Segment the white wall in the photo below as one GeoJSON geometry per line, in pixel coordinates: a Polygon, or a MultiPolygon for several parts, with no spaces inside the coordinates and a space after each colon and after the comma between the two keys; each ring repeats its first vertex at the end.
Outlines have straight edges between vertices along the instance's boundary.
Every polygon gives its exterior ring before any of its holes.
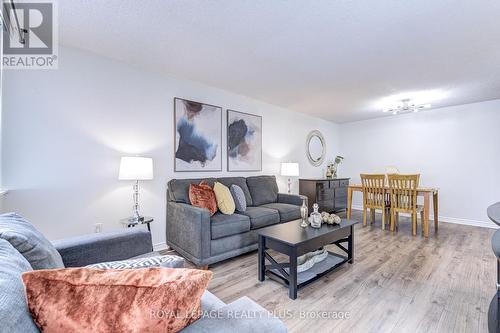
{"type": "MultiPolygon", "coordinates": [[[[344,124],[340,126],[341,150],[345,158],[341,173],[345,176],[349,176],[359,184],[359,173],[383,173],[387,165],[397,166],[402,173],[421,173],[421,185],[440,188],[440,220],[452,222],[486,226],[493,226],[486,214],[487,206],[500,200],[500,100],[486,102],[436,109],[428,111],[344,124]]],[[[361,197],[358,193],[354,200],[354,204],[361,205],[361,197]]]]}
{"type": "MultiPolygon", "coordinates": [[[[315,129],[322,131],[327,141],[327,157],[331,158],[339,153],[338,125],[322,120],[286,110],[245,97],[193,82],[158,75],[75,49],[60,48],[59,70],[47,71],[36,70],[7,71],[4,78],[3,123],[3,185],[10,190],[5,199],[4,211],[16,211],[28,218],[51,239],[93,232],[95,222],[104,223],[104,231],[119,228],[118,220],[131,214],[131,183],[117,180],[120,156],[131,154],[153,157],[155,165],[155,181],[143,182],[142,212],[157,218],[152,226],[154,244],[165,243],[165,194],[167,181],[172,178],[215,176],[239,173],[173,173],[173,97],[180,97],[222,106],[225,124],[225,108],[263,115],[263,172],[239,174],[279,174],[280,161],[300,161],[301,175],[305,177],[322,176],[325,167],[315,168],[309,165],[304,152],[306,134],[315,129]]],[[[281,190],[286,188],[285,179],[278,177],[281,190]]],[[[298,186],[295,180],[293,191],[297,192],[298,186]]],[[[223,164],[225,170],[225,154],[223,164]]]]}

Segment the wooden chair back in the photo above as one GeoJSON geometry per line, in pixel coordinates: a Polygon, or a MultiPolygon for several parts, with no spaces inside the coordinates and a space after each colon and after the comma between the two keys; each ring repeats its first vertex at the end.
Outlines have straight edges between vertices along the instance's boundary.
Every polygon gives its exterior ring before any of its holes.
{"type": "Polygon", "coordinates": [[[385,169],[385,176],[386,174],[385,184],[387,187],[389,186],[388,177],[389,174],[399,174],[401,173],[397,167],[395,166],[386,166],[385,169]]]}
{"type": "Polygon", "coordinates": [[[363,192],[364,207],[367,208],[381,209],[385,209],[385,201],[384,190],[385,174],[360,174],[362,184],[363,192]]]}
{"type": "Polygon", "coordinates": [[[418,174],[409,175],[393,174],[389,174],[388,176],[391,200],[391,208],[396,212],[415,213],[417,209],[417,190],[419,183],[420,175],[418,174]]]}

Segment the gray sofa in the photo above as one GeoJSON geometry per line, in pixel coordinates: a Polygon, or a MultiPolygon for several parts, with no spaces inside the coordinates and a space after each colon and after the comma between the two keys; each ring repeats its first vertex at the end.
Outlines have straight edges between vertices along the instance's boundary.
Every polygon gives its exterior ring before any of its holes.
{"type": "MultiPolygon", "coordinates": [[[[102,234],[94,234],[52,242],[61,256],[65,267],[79,267],[100,262],[122,260],[134,257],[147,257],[159,254],[152,251],[151,233],[138,227],[124,231],[102,234]]],[[[286,328],[280,320],[274,317],[270,313],[247,297],[241,298],[229,304],[225,303],[206,290],[201,301],[203,317],[185,328],[182,332],[253,332],[257,331],[268,332],[287,332],[286,328]],[[250,319],[235,318],[233,313],[242,310],[248,311],[250,319]]],[[[24,272],[33,270],[31,265],[23,255],[14,248],[8,240],[3,238],[1,221],[4,216],[0,215],[0,321],[3,325],[1,331],[17,333],[39,333],[38,329],[32,320],[27,307],[21,275],[24,272]]],[[[179,261],[184,262],[182,258],[175,256],[171,267],[179,267],[179,261]]]]}
{"type": "Polygon", "coordinates": [[[200,268],[257,249],[258,230],[264,227],[300,218],[300,208],[302,204],[303,196],[278,193],[278,188],[275,176],[255,176],[253,177],[232,177],[193,179],[173,179],[168,182],[167,195],[167,208],[166,229],[168,245],[200,268]],[[240,186],[244,192],[248,207],[245,212],[236,212],[231,215],[225,215],[219,212],[211,217],[208,210],[190,205],[189,194],[189,184],[199,184],[202,180],[206,181],[212,188],[215,180],[229,187],[233,184],[240,186]]]}

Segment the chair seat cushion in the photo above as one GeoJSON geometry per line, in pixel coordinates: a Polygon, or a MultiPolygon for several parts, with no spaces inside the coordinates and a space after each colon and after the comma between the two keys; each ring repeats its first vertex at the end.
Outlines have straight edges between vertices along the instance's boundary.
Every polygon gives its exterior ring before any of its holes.
{"type": "Polygon", "coordinates": [[[217,213],[211,217],[211,239],[217,239],[249,231],[251,226],[249,217],[242,215],[238,214],[226,215],[221,213],[217,213]]]}
{"type": "Polygon", "coordinates": [[[279,214],[277,210],[260,206],[258,207],[247,207],[247,211],[240,213],[249,217],[250,219],[251,229],[256,229],[267,226],[279,223],[280,222],[280,218],[279,214]]]}
{"type": "Polygon", "coordinates": [[[276,210],[279,212],[280,218],[280,222],[286,222],[301,218],[300,209],[300,207],[296,205],[281,203],[269,203],[271,204],[266,204],[260,207],[264,207],[276,210]]]}

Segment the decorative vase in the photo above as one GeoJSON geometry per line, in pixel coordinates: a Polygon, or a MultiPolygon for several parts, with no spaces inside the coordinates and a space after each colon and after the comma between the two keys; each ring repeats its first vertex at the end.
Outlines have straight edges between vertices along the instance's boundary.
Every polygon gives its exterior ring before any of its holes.
{"type": "Polygon", "coordinates": [[[313,206],[313,213],[311,213],[310,222],[311,227],[316,228],[320,228],[321,226],[322,221],[322,217],[318,210],[319,210],[319,206],[316,202],[313,206]]]}
{"type": "Polygon", "coordinates": [[[329,179],[333,178],[332,170],[331,168],[331,164],[329,164],[327,165],[326,174],[326,178],[329,179]]]}
{"type": "Polygon", "coordinates": [[[308,225],[307,221],[308,215],[308,208],[306,204],[306,200],[307,199],[303,198],[302,206],[300,208],[301,217],[302,221],[301,223],[301,227],[307,227],[308,225]]]}
{"type": "Polygon", "coordinates": [[[333,166],[332,164],[332,178],[335,179],[337,178],[337,172],[338,164],[334,164],[333,166]]]}

